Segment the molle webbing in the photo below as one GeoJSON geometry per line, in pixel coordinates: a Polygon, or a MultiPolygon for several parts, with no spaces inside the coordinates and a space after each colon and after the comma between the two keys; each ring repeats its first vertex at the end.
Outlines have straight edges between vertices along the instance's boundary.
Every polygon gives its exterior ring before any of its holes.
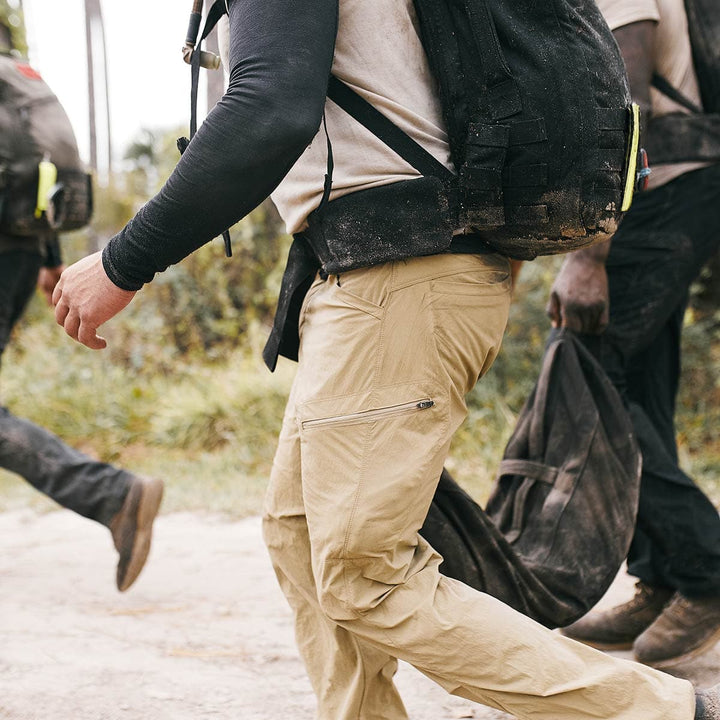
{"type": "Polygon", "coordinates": [[[523,0],[414,0],[420,36],[437,87],[455,173],[453,178],[440,163],[352,89],[333,76],[328,96],[425,176],[436,176],[446,185],[451,206],[457,210],[456,227],[473,227],[501,253],[524,259],[571,250],[606,238],[616,229],[621,210],[636,183],[630,176],[633,121],[623,62],[609,28],[592,0],[555,0],[545,3],[523,0]]]}

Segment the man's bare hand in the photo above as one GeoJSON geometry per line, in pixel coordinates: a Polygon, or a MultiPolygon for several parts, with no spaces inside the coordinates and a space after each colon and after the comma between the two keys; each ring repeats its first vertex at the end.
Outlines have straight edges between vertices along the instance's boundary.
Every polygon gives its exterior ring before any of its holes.
{"type": "Polygon", "coordinates": [[[547,313],[551,319],[553,327],[566,327],[574,331],[589,334],[601,334],[605,329],[609,321],[609,301],[608,282],[605,261],[609,247],[609,242],[600,246],[596,246],[571,253],[567,256],[556,279],[553,284],[547,308],[547,313]]]}
{"type": "Polygon", "coordinates": [[[48,305],[52,306],[52,295],[61,275],[65,268],[64,264],[56,267],[50,268],[45,267],[41,268],[38,278],[37,285],[45,297],[48,305]]]}
{"type": "Polygon", "coordinates": [[[55,317],[58,324],[63,326],[68,335],[91,349],[104,349],[107,344],[105,339],[97,335],[97,329],[127,306],[134,296],[136,292],[123,290],[114,285],[105,272],[102,264],[101,253],[97,252],[84,258],[66,269],[62,274],[54,290],[52,301],[55,306],[55,317]]]}

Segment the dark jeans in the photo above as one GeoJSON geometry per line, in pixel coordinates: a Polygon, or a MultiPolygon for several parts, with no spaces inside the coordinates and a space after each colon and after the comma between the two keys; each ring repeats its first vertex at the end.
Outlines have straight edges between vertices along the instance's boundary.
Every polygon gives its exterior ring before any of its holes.
{"type": "MultiPolygon", "coordinates": [[[[58,437],[30,422],[16,417],[0,406],[0,466],[21,476],[37,489],[65,507],[107,526],[121,507],[126,496],[133,476],[121,469],[96,461],[63,443],[58,437]]],[[[0,254],[0,356],[8,342],[12,328],[22,314],[34,290],[42,260],[41,256],[32,252],[13,251],[0,254]]]]}
{"type": "Polygon", "coordinates": [[[630,572],[649,584],[670,587],[691,598],[720,593],[720,516],[711,502],[679,466],[674,421],[676,397],[681,369],[680,352],[682,325],[690,285],[720,245],[720,164],[688,173],[655,190],[638,196],[615,236],[607,263],[610,288],[610,324],[598,347],[602,363],[627,403],[643,457],[643,471],[635,536],[627,559],[630,572]]]}

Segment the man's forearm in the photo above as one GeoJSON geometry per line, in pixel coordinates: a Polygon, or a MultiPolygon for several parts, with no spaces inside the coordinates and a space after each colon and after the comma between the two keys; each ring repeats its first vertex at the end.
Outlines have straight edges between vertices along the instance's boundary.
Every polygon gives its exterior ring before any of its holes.
{"type": "Polygon", "coordinates": [[[230,4],[230,76],[228,92],[203,123],[160,193],[146,204],[127,226],[110,241],[103,254],[103,265],[111,280],[122,289],[136,290],[158,273],[191,253],[250,212],[273,191],[317,132],[322,116],[336,33],[337,0],[309,0],[295,4],[289,13],[286,0],[234,0],[230,4]]]}
{"type": "Polygon", "coordinates": [[[571,261],[585,263],[605,264],[611,247],[612,239],[609,239],[603,242],[599,242],[568,254],[566,261],[571,261]]]}

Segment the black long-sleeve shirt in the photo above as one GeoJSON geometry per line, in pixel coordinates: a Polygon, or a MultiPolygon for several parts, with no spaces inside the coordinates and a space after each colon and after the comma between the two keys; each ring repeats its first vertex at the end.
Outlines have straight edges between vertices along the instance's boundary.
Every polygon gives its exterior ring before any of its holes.
{"type": "Polygon", "coordinates": [[[241,219],[271,194],[314,137],[321,123],[333,53],[337,24],[338,0],[233,0],[229,1],[230,65],[228,90],[197,131],[166,184],[108,244],[103,253],[103,265],[111,280],[122,289],[136,290],[166,268],[179,261],[241,219]]]}

